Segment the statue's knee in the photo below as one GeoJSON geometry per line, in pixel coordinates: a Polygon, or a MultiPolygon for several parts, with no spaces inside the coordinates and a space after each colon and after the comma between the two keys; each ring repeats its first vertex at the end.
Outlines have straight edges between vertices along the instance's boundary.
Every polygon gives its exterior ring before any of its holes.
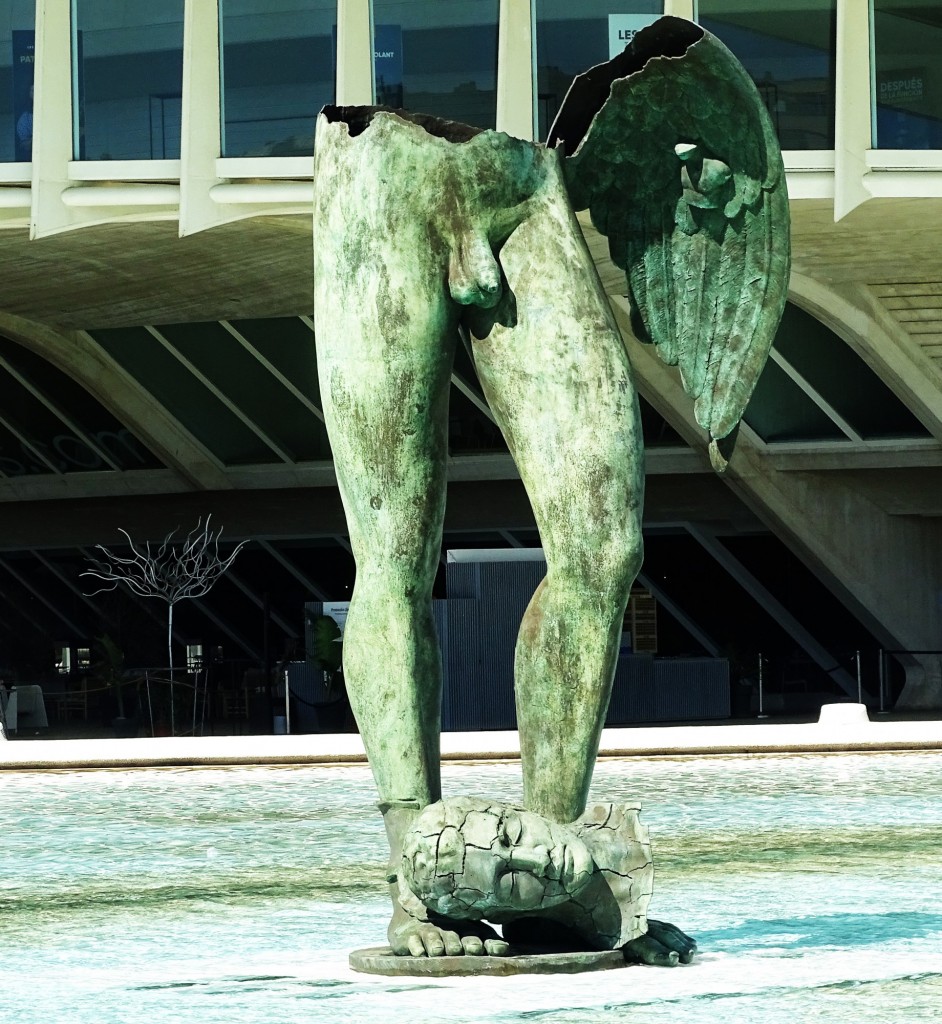
{"type": "Polygon", "coordinates": [[[632,584],[641,568],[643,560],[643,545],[640,535],[631,534],[613,538],[616,542],[611,545],[607,558],[602,560],[605,579],[599,583],[611,601],[627,600],[632,584]]]}
{"type": "Polygon", "coordinates": [[[623,575],[627,580],[629,588],[640,571],[643,563],[644,552],[642,540],[640,535],[635,539],[631,540],[626,546],[623,561],[623,575]]]}

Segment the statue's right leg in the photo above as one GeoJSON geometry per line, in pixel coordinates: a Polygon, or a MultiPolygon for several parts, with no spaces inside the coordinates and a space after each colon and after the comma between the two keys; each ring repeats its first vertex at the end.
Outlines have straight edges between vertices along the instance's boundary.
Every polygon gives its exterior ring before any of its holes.
{"type": "MultiPolygon", "coordinates": [[[[441,665],[430,597],[439,557],[444,508],[447,443],[447,402],[455,330],[439,301],[436,315],[391,320],[386,306],[363,300],[341,287],[333,292],[319,290],[316,299],[316,339],[321,397],[357,571],[342,645],[345,683],[378,790],[390,847],[390,881],[395,912],[389,938],[397,951],[436,955],[447,951],[439,932],[415,934],[422,907],[403,908],[396,877],[404,833],[420,809],[440,797],[440,711],[441,665]]],[[[384,254],[390,262],[403,257],[390,237],[384,254]]],[[[420,282],[403,280],[401,288],[418,287],[420,282]]]]}
{"type": "Polygon", "coordinates": [[[343,639],[344,679],[384,808],[418,809],[439,798],[440,658],[431,607],[431,592],[440,552],[445,486],[446,409],[451,345],[427,324],[416,324],[415,336],[395,338],[384,336],[381,313],[372,304],[325,311],[318,305],[317,344],[321,397],[356,565],[356,578],[343,639]]]}
{"type": "Polygon", "coordinates": [[[412,321],[413,331],[390,332],[385,311],[361,302],[338,308],[319,296],[316,329],[321,396],[358,573],[344,632],[344,672],[346,685],[379,793],[390,850],[388,882],[394,911],[387,934],[394,953],[422,956],[501,953],[508,947],[475,922],[429,922],[427,911],[398,876],[403,837],[420,809],[440,798],[440,723],[441,661],[431,608],[431,593],[439,557],[444,508],[447,437],[447,404],[454,340],[454,323],[434,318],[412,321]]]}
{"type": "Polygon", "coordinates": [[[346,686],[378,790],[390,848],[389,879],[394,912],[389,929],[390,945],[397,954],[440,956],[497,951],[474,923],[429,922],[426,909],[397,878],[403,837],[419,810],[440,797],[440,730],[441,660],[432,614],[432,587],[439,560],[444,512],[449,388],[457,334],[457,311],[444,286],[447,269],[422,233],[421,217],[401,218],[408,197],[390,197],[380,174],[352,161],[342,166],[342,181],[323,168],[331,149],[324,144],[315,213],[315,329],[321,399],[357,571],[344,633],[343,660],[346,686]],[[339,202],[338,195],[359,195],[359,201],[339,202]]]}

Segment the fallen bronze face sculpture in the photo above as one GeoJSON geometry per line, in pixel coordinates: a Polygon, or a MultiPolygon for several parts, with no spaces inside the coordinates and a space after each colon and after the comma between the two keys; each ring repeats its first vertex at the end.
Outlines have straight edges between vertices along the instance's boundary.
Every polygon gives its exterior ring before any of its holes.
{"type": "Polygon", "coordinates": [[[548,910],[575,899],[598,872],[588,849],[573,827],[552,822],[522,808],[459,797],[427,806],[408,832],[403,851],[404,879],[414,894],[426,905],[444,917],[475,920],[488,919],[499,922],[518,913],[548,910]]]}
{"type": "MultiPolygon", "coordinates": [[[[780,152],[764,106],[744,70],[722,44],[694,24],[667,17],[638,34],[623,54],[575,80],[545,146],[412,113],[369,107],[327,107],[318,118],[315,163],[314,251],[315,323],[321,396],[358,573],[343,641],[346,685],[375,777],[390,846],[391,951],[406,958],[511,953],[508,943],[457,912],[456,887],[439,913],[417,898],[399,876],[403,840],[422,810],[439,800],[440,659],[431,612],[431,589],[440,553],[446,482],[449,384],[456,344],[465,344],[528,493],[547,559],[547,572],[522,619],[516,651],[515,684],[524,784],[523,809],[496,816],[527,836],[541,820],[546,841],[521,845],[549,852],[545,867],[502,858],[491,842],[484,862],[469,866],[493,920],[510,890],[520,909],[574,907],[587,863],[582,845],[601,863],[582,833],[561,842],[559,830],[583,816],[612,682],[626,601],[642,560],[643,448],[638,403],[628,352],[574,212],[587,209],[625,277],[634,333],[678,368],[718,472],[726,467],[738,423],[767,356],[785,302],[789,268],[788,207],[780,152]]],[[[643,909],[637,915],[638,942],[649,928],[643,909]]]]}

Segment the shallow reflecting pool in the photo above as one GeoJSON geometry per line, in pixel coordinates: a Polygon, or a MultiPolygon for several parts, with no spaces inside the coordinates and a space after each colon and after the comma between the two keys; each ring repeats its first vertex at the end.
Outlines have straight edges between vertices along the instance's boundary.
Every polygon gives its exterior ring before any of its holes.
{"type": "MultiPolygon", "coordinates": [[[[368,769],[326,767],[11,773],[0,776],[0,934],[5,964],[0,1020],[26,1024],[217,1024],[297,1024],[302,1021],[411,1022],[705,1023],[886,1022],[937,1021],[942,1005],[942,753],[608,760],[596,772],[594,796],[608,801],[639,796],[653,837],[658,875],[651,915],[673,921],[697,937],[702,953],[692,965],[671,970],[638,967],[584,976],[421,980],[373,978],[347,970],[348,950],[381,943],[385,927],[383,834],[368,769]]],[[[506,764],[447,767],[445,790],[520,799],[520,767],[506,764]]]]}

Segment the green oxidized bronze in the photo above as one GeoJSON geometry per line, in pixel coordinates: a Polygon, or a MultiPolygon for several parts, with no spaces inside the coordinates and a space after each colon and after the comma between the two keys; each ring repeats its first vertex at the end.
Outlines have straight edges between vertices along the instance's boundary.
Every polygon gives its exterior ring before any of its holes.
{"type": "MultiPolygon", "coordinates": [[[[357,580],[345,629],[344,676],[380,795],[390,845],[391,949],[402,956],[506,955],[534,908],[494,903],[499,893],[486,891],[469,914],[402,869],[403,842],[422,810],[439,801],[440,656],[431,613],[431,589],[439,556],[444,511],[449,383],[456,344],[463,341],[531,499],[548,567],[523,619],[516,648],[515,683],[524,783],[524,813],[547,823],[541,848],[557,872],[551,918],[592,948],[622,948],[645,963],[690,959],[693,943],[671,926],[647,922],[647,895],[621,902],[620,916],[636,931],[593,929],[591,902],[579,886],[558,884],[579,844],[559,837],[583,815],[611,687],[625,605],[642,557],[643,448],[637,397],[628,356],[573,210],[587,208],[626,275],[637,333],[679,369],[720,471],[771,344],[785,301],[788,279],[788,211],[781,157],[761,100],[742,68],[719,42],[692,24],[668,17],[640,33],[623,55],[576,80],[545,146],[432,118],[376,108],[325,108],[318,120],[315,165],[315,325],[322,399],[357,568],[357,580]],[[483,908],[505,929],[503,939],[485,925],[483,908]]],[[[598,901],[601,853],[590,860],[598,901]]],[[[417,864],[414,842],[406,851],[406,864],[417,864]]]]}

